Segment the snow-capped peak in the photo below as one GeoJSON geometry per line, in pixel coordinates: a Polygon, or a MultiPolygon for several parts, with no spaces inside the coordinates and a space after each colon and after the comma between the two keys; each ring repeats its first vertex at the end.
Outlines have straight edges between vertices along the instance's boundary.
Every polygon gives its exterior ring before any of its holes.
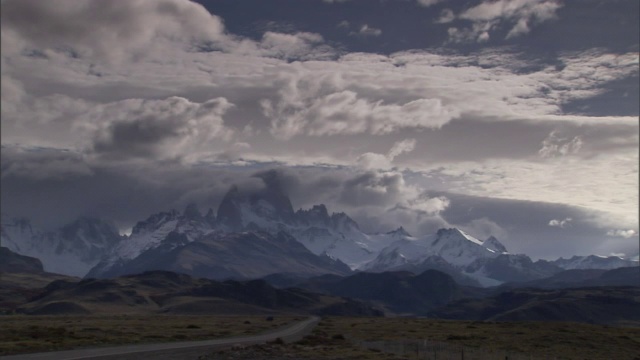
{"type": "Polygon", "coordinates": [[[579,269],[601,269],[608,270],[623,267],[639,266],[638,261],[626,260],[616,256],[604,256],[590,255],[588,256],[574,256],[568,259],[560,258],[550,263],[552,263],[566,270],[579,269]]]}
{"type": "Polygon", "coordinates": [[[395,230],[390,231],[385,234],[390,235],[396,237],[412,237],[412,235],[405,230],[401,225],[400,227],[395,230]]]}
{"type": "Polygon", "coordinates": [[[56,230],[44,231],[32,225],[28,219],[21,218],[13,219],[8,216],[2,216],[1,245],[19,254],[38,258],[42,263],[45,271],[76,276],[82,276],[99,261],[104,254],[121,242],[122,238],[115,227],[111,224],[99,219],[83,217],[56,230]]]}
{"type": "Polygon", "coordinates": [[[159,246],[167,237],[172,232],[185,235],[187,241],[193,241],[205,234],[212,232],[214,229],[213,225],[200,215],[198,209],[194,206],[188,206],[183,215],[175,210],[155,214],[143,221],[137,223],[134,227],[130,236],[116,247],[110,257],[112,260],[117,259],[133,259],[145,251],[159,246]]]}
{"type": "Polygon", "coordinates": [[[263,174],[262,178],[266,187],[258,189],[249,189],[241,191],[236,185],[232,186],[223,199],[218,209],[217,220],[226,228],[233,231],[241,231],[247,229],[247,226],[262,228],[272,228],[276,229],[282,224],[293,224],[295,216],[291,202],[289,198],[284,192],[281,186],[269,176],[263,174]]]}
{"type": "Polygon", "coordinates": [[[360,231],[359,225],[352,219],[348,215],[343,212],[338,213],[333,213],[331,216],[332,225],[336,230],[340,231],[344,231],[348,232],[353,230],[360,231]]]}
{"type": "Polygon", "coordinates": [[[365,264],[360,270],[369,271],[383,271],[400,267],[407,264],[409,262],[407,258],[402,254],[400,249],[396,247],[397,248],[387,248],[382,250],[375,259],[365,264]]]}
{"type": "Polygon", "coordinates": [[[312,226],[331,227],[331,219],[329,215],[326,207],[323,203],[319,205],[314,205],[311,209],[307,210],[298,210],[295,215],[297,223],[303,226],[312,226]]]}
{"type": "Polygon", "coordinates": [[[181,214],[177,211],[173,209],[167,212],[162,212],[149,216],[146,220],[138,222],[132,229],[132,236],[142,233],[148,232],[152,232],[161,227],[168,222],[176,221],[181,214]]]}
{"type": "Polygon", "coordinates": [[[453,228],[445,229],[438,229],[437,233],[438,241],[442,239],[447,241],[452,240],[458,240],[463,239],[471,242],[477,245],[482,246],[483,242],[457,228],[453,228]]]}
{"type": "Polygon", "coordinates": [[[488,249],[495,251],[499,253],[507,253],[507,250],[505,246],[497,239],[493,236],[491,236],[483,242],[482,246],[488,249]]]}

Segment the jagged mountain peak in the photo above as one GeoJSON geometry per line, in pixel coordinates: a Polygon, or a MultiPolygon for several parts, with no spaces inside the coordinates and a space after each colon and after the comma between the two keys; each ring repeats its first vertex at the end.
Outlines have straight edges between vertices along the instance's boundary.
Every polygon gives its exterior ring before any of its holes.
{"type": "Polygon", "coordinates": [[[334,212],[331,216],[331,221],[334,228],[340,231],[344,231],[355,230],[360,231],[359,225],[351,218],[347,214],[343,212],[336,213],[334,212]]]}
{"type": "Polygon", "coordinates": [[[550,262],[566,270],[579,269],[601,269],[610,270],[615,268],[624,267],[637,266],[639,265],[638,261],[626,260],[616,256],[599,256],[595,255],[581,256],[576,255],[568,259],[561,258],[550,262]]]}
{"type": "Polygon", "coordinates": [[[85,216],[54,230],[44,231],[32,225],[28,219],[9,220],[3,216],[1,239],[2,245],[19,254],[37,258],[43,263],[44,271],[77,276],[83,276],[91,267],[95,265],[104,254],[122,241],[122,238],[114,225],[104,220],[85,216]]]}
{"type": "MultiPolygon", "coordinates": [[[[231,278],[258,278],[269,274],[290,271],[301,274],[314,275],[325,273],[345,274],[350,272],[349,267],[337,260],[316,256],[289,234],[285,232],[274,233],[261,230],[255,231],[231,232],[210,232],[202,235],[195,241],[182,241],[169,248],[166,240],[161,242],[159,246],[150,248],[125,262],[116,263],[113,267],[105,263],[93,269],[89,277],[109,277],[142,272],[151,268],[186,273],[194,276],[220,279],[231,278]]],[[[178,237],[176,232],[170,232],[166,238],[178,237]]]]}
{"type": "Polygon", "coordinates": [[[212,226],[216,226],[217,224],[217,220],[214,212],[212,208],[209,208],[207,212],[203,217],[204,221],[212,226]]]}
{"type": "Polygon", "coordinates": [[[466,240],[471,242],[477,245],[482,245],[482,241],[475,238],[460,229],[456,228],[440,228],[436,234],[437,238],[436,242],[443,240],[449,241],[454,240],[458,241],[462,240],[466,240]]]}
{"type": "Polygon", "coordinates": [[[401,225],[400,227],[394,230],[388,232],[385,234],[399,237],[412,237],[412,235],[405,230],[401,225]]]}
{"type": "Polygon", "coordinates": [[[501,253],[506,253],[508,252],[506,248],[498,239],[493,236],[488,237],[483,243],[483,247],[501,253]]]}
{"type": "Polygon", "coordinates": [[[374,271],[393,269],[399,267],[408,263],[407,258],[402,254],[398,248],[385,248],[380,252],[376,258],[365,265],[362,270],[369,271],[374,271]]]}
{"type": "Polygon", "coordinates": [[[323,204],[319,204],[317,205],[313,205],[311,209],[307,210],[304,210],[300,209],[295,213],[300,213],[313,214],[320,217],[329,217],[328,211],[326,206],[323,204]]]}
{"type": "Polygon", "coordinates": [[[171,211],[160,212],[150,216],[145,220],[139,222],[133,227],[132,232],[132,236],[146,231],[151,231],[161,226],[167,222],[171,221],[176,220],[180,217],[180,213],[174,209],[169,210],[171,211]]]}
{"type": "Polygon", "coordinates": [[[289,222],[293,220],[294,210],[290,199],[287,193],[282,174],[276,170],[270,170],[253,175],[263,180],[264,188],[255,193],[250,196],[250,201],[255,204],[261,201],[264,201],[273,207],[276,213],[284,220],[289,222]]]}
{"type": "Polygon", "coordinates": [[[299,224],[309,226],[320,226],[327,227],[331,226],[331,219],[328,213],[328,211],[324,203],[319,205],[315,205],[310,209],[306,210],[300,209],[295,213],[296,220],[299,224]]]}
{"type": "Polygon", "coordinates": [[[238,203],[242,201],[238,186],[232,185],[223,198],[218,208],[217,215],[217,219],[232,229],[242,229],[242,215],[238,203]]]}
{"type": "Polygon", "coordinates": [[[228,228],[235,231],[239,231],[243,229],[252,222],[254,226],[267,226],[268,222],[278,223],[280,222],[290,224],[294,222],[295,214],[290,199],[277,179],[268,172],[259,176],[264,181],[264,187],[257,189],[240,189],[237,185],[232,186],[223,199],[218,209],[217,218],[219,222],[228,228]]]}

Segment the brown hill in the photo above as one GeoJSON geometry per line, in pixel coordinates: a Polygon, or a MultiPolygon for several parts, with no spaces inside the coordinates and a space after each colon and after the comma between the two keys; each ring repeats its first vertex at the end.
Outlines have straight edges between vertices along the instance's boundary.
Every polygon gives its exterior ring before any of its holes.
{"type": "Polygon", "coordinates": [[[602,324],[640,323],[640,287],[603,287],[597,287],[562,289],[519,289],[503,292],[497,295],[482,299],[465,299],[452,302],[441,308],[429,314],[434,317],[445,319],[491,321],[566,321],[602,324]]]}
{"type": "Polygon", "coordinates": [[[458,285],[450,275],[436,270],[428,270],[416,275],[407,271],[372,273],[364,272],[349,276],[326,275],[313,278],[300,282],[295,286],[336,296],[342,296],[373,303],[385,309],[390,313],[408,315],[424,315],[434,309],[461,298],[482,296],[486,290],[458,285]]]}
{"type": "Polygon", "coordinates": [[[41,261],[35,258],[21,255],[13,252],[6,248],[0,246],[0,313],[5,312],[10,312],[18,306],[24,303],[41,292],[43,287],[55,280],[66,280],[73,281],[78,279],[73,277],[62,275],[44,272],[41,261]]]}
{"type": "Polygon", "coordinates": [[[0,273],[40,273],[44,272],[42,263],[39,259],[18,254],[5,247],[0,247],[0,273]]]}
{"type": "Polygon", "coordinates": [[[207,279],[193,278],[187,275],[163,271],[152,271],[137,275],[124,276],[112,279],[86,279],[78,282],[56,281],[48,285],[40,295],[19,307],[17,311],[22,313],[43,315],[88,313],[95,314],[129,313],[134,314],[169,313],[188,314],[245,314],[285,312],[289,313],[306,314],[366,316],[377,316],[383,314],[370,306],[360,302],[335,296],[323,295],[300,289],[275,289],[263,280],[221,282],[207,279]]]}

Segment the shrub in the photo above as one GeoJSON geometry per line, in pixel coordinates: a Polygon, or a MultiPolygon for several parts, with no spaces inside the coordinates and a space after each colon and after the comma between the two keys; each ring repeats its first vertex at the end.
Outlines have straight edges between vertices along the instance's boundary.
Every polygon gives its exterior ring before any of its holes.
{"type": "Polygon", "coordinates": [[[277,338],[271,342],[270,342],[271,344],[282,345],[285,343],[283,339],[279,337],[277,338]]]}

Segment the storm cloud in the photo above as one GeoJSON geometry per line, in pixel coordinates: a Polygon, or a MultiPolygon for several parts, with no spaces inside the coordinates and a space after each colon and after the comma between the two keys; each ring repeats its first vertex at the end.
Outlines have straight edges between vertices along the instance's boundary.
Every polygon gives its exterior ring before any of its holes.
{"type": "Polygon", "coordinates": [[[638,2],[478,0],[468,3],[448,1],[275,1],[288,11],[258,0],[193,2],[186,0],[50,1],[4,0],[2,6],[1,206],[3,214],[28,217],[48,228],[58,226],[85,214],[114,221],[123,232],[152,213],[193,204],[214,209],[233,184],[249,188],[264,186],[257,174],[273,170],[297,209],[323,203],[332,211],[349,213],[367,232],[388,231],[401,225],[417,235],[456,225],[479,237],[496,236],[513,251],[543,257],[578,254],[638,253],[638,2]]]}

